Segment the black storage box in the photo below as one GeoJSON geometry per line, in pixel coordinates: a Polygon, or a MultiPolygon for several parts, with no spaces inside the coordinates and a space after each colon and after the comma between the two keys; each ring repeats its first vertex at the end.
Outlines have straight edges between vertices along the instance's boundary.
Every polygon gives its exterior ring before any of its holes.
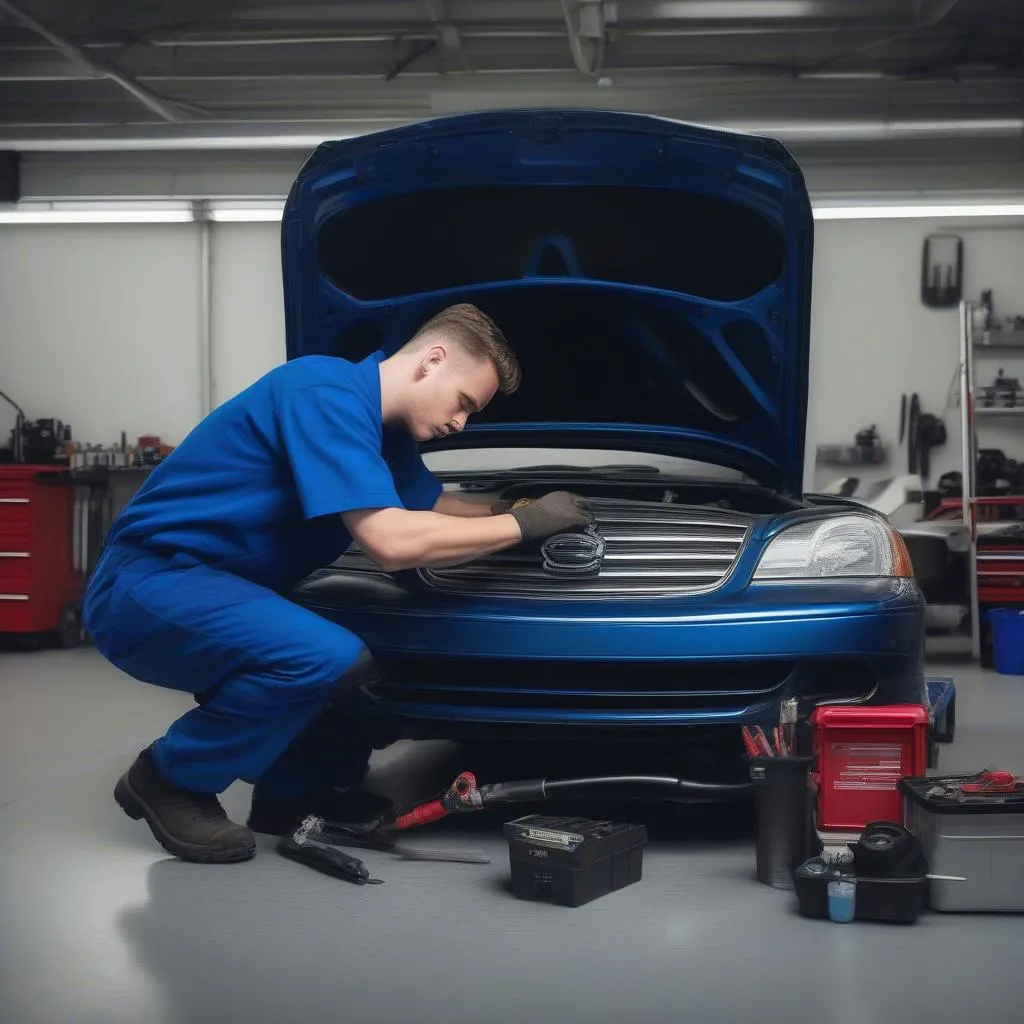
{"type": "Polygon", "coordinates": [[[925,908],[927,900],[928,880],[926,873],[909,877],[877,878],[858,876],[846,866],[834,866],[826,864],[819,858],[812,858],[800,866],[793,875],[800,914],[806,917],[827,919],[829,915],[828,904],[828,884],[837,879],[856,881],[854,920],[913,924],[925,908]]]}
{"type": "Polygon", "coordinates": [[[641,879],[644,848],[648,839],[646,826],[573,817],[543,816],[534,813],[504,824],[503,831],[508,840],[513,893],[520,899],[546,900],[559,905],[577,907],[641,879]]]}

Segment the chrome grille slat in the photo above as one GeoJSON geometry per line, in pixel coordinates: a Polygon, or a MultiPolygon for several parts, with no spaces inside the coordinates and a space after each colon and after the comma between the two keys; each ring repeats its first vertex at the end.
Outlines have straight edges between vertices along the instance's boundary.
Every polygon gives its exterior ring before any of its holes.
{"type": "Polygon", "coordinates": [[[706,592],[720,586],[731,571],[753,521],[753,516],[733,512],[613,499],[591,499],[597,528],[607,545],[601,572],[595,577],[554,577],[544,572],[537,552],[513,551],[498,553],[462,566],[419,572],[422,579],[429,585],[443,591],[468,595],[585,597],[626,598],[672,596],[706,592]]]}
{"type": "MultiPolygon", "coordinates": [[[[432,588],[455,594],[483,596],[630,599],[703,593],[716,589],[728,577],[755,517],[740,513],[612,499],[592,499],[597,528],[607,545],[601,572],[596,577],[555,577],[544,572],[538,552],[516,549],[502,552],[460,566],[419,571],[420,578],[432,588]]],[[[385,574],[354,545],[330,568],[317,573],[315,579],[341,572],[385,574]]]]}
{"type": "Polygon", "coordinates": [[[602,535],[609,546],[622,543],[635,544],[660,544],[677,546],[684,543],[705,544],[716,543],[733,544],[742,539],[745,531],[739,530],[733,536],[713,535],[690,535],[682,532],[672,535],[667,534],[655,535],[635,534],[631,535],[617,534],[602,531],[602,535]]]}

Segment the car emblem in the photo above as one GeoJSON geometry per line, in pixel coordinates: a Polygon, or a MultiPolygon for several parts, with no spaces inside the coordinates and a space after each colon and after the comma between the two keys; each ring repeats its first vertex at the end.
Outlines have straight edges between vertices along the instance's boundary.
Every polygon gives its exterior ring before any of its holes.
{"type": "Polygon", "coordinates": [[[605,551],[605,540],[591,529],[584,533],[561,533],[548,538],[542,545],[543,569],[549,574],[559,576],[582,576],[597,575],[600,571],[605,551]]]}

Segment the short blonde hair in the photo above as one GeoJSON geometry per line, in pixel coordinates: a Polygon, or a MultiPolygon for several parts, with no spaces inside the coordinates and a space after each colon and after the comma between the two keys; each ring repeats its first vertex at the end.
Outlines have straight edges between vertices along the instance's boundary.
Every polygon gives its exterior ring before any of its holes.
{"type": "Polygon", "coordinates": [[[521,370],[517,358],[500,329],[493,320],[477,307],[469,303],[460,303],[445,308],[422,325],[410,340],[409,345],[418,344],[428,334],[444,333],[451,338],[473,357],[490,359],[496,370],[501,394],[508,395],[514,393],[520,384],[521,370]]]}

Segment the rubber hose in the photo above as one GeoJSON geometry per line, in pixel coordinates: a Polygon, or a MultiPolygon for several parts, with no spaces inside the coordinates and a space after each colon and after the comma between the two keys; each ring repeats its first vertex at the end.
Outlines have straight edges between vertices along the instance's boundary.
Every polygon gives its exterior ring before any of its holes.
{"type": "Polygon", "coordinates": [[[535,800],[603,798],[613,800],[675,800],[680,801],[738,799],[749,795],[753,787],[748,782],[738,784],[703,782],[666,776],[631,776],[601,776],[556,780],[530,780],[502,783],[481,787],[481,794],[485,806],[501,803],[528,802],[535,800]]]}

